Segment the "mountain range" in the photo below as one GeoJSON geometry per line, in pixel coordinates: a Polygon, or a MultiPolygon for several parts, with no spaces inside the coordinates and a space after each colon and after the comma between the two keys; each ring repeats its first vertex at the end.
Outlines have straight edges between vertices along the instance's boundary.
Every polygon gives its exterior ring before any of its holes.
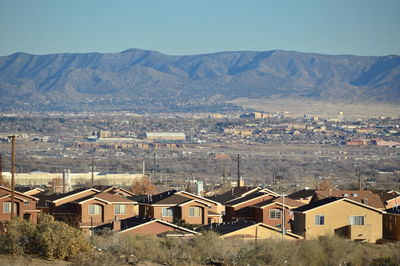
{"type": "Polygon", "coordinates": [[[312,99],[336,102],[359,102],[400,103],[400,55],[377,56],[329,55],[278,50],[258,52],[252,51],[224,52],[209,54],[178,56],[167,55],[154,51],[131,49],[119,53],[70,53],[43,55],[20,53],[0,57],[0,111],[86,111],[90,110],[99,111],[127,110],[141,113],[151,112],[227,111],[240,108],[228,102],[240,97],[255,98],[287,98],[312,99]]]}

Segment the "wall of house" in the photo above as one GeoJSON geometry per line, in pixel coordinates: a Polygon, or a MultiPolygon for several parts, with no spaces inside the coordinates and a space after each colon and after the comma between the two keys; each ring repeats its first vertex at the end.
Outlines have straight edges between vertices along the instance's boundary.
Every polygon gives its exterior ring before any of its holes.
{"type": "MultiPolygon", "coordinates": [[[[277,227],[278,223],[280,226],[282,223],[282,218],[276,219],[271,219],[270,216],[270,210],[274,209],[278,209],[282,211],[282,206],[278,204],[272,204],[274,205],[270,205],[263,208],[252,208],[254,209],[255,219],[256,222],[261,222],[268,225],[272,226],[277,227]]],[[[291,225],[290,221],[294,218],[290,216],[288,208],[284,208],[285,212],[285,226],[286,230],[291,230],[291,225]]]]}
{"type": "MultiPolygon", "coordinates": [[[[310,210],[306,214],[306,227],[305,238],[310,239],[324,235],[333,235],[346,229],[350,223],[350,216],[365,216],[365,225],[351,226],[356,228],[351,229],[362,233],[358,233],[364,236],[359,236],[359,240],[364,238],[369,242],[376,242],[376,240],[381,239],[383,235],[382,224],[382,214],[364,207],[345,201],[340,201],[310,210]],[[315,215],[324,215],[325,219],[324,225],[315,225],[315,215]]],[[[295,216],[295,223],[297,222],[295,216]]]]}
{"type": "Polygon", "coordinates": [[[388,214],[383,214],[383,238],[391,240],[395,240],[399,241],[400,239],[400,214],[396,214],[386,213],[388,214]]]}
{"type": "Polygon", "coordinates": [[[203,202],[211,206],[209,210],[210,210],[217,213],[222,214],[225,210],[225,206],[221,204],[217,204],[211,201],[207,200],[203,200],[202,197],[195,197],[187,194],[181,193],[177,194],[191,199],[197,200],[201,202],[203,202]]]}
{"type": "MultiPolygon", "coordinates": [[[[28,198],[20,199],[15,198],[15,202],[17,205],[17,211],[14,215],[24,218],[24,214],[28,214],[29,216],[29,220],[34,223],[37,223],[37,218],[36,201],[32,199],[28,198]],[[24,204],[24,201],[30,203],[28,204],[24,204]]],[[[3,210],[3,203],[6,202],[10,202],[11,204],[11,197],[6,197],[1,199],[0,200],[0,221],[7,221],[11,219],[11,213],[4,213],[3,210]]],[[[19,194],[18,197],[20,197],[19,194]]]]}
{"type": "Polygon", "coordinates": [[[130,205],[126,204],[108,204],[98,200],[94,199],[93,200],[87,201],[82,204],[81,205],[82,211],[81,222],[83,223],[87,223],[91,222],[91,216],[93,217],[93,222],[109,222],[113,221],[117,216],[119,220],[135,216],[137,215],[137,212],[135,212],[135,206],[131,204],[130,205]],[[94,204],[101,206],[102,210],[102,211],[100,215],[90,215],[89,212],[89,205],[91,205],[94,204]],[[126,214],[115,214],[114,211],[114,206],[116,205],[126,205],[126,214]]]}
{"type": "MultiPolygon", "coordinates": [[[[221,236],[223,238],[242,238],[251,240],[260,239],[272,239],[270,238],[278,239],[282,239],[282,233],[278,231],[273,230],[261,225],[256,225],[258,226],[252,226],[235,231],[221,236]]],[[[296,240],[296,238],[292,236],[286,234],[285,236],[284,234],[284,239],[291,240],[296,240]]]]}
{"type": "Polygon", "coordinates": [[[292,224],[292,232],[298,235],[303,236],[305,235],[306,225],[306,215],[303,213],[294,213],[294,221],[292,224]]]}
{"type": "Polygon", "coordinates": [[[208,224],[208,207],[203,205],[196,202],[191,202],[191,203],[183,205],[181,208],[181,219],[186,221],[185,222],[188,224],[200,225],[201,224],[205,225],[208,224]],[[199,207],[201,211],[200,212],[200,216],[189,216],[189,208],[192,207],[199,207]]]}
{"type": "Polygon", "coordinates": [[[255,219],[255,215],[252,209],[254,208],[249,208],[245,210],[243,210],[243,209],[251,206],[256,204],[273,198],[273,196],[267,194],[265,195],[233,206],[225,206],[225,211],[226,213],[225,218],[226,222],[236,218],[244,218],[249,220],[253,220],[255,219]]]}

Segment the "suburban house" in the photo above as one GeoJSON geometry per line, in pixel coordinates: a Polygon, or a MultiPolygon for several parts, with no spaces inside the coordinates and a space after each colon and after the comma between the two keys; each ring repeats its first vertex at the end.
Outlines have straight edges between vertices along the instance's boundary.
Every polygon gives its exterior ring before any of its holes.
{"type": "Polygon", "coordinates": [[[223,207],[220,203],[183,191],[170,190],[156,195],[150,195],[145,199],[138,202],[139,206],[139,216],[158,219],[169,222],[180,221],[184,221],[188,224],[199,225],[204,225],[213,222],[218,222],[222,221],[222,215],[220,212],[223,207]]]}
{"type": "Polygon", "coordinates": [[[282,239],[291,240],[302,239],[302,237],[289,232],[282,234],[282,231],[280,229],[262,223],[258,223],[250,221],[242,220],[238,220],[216,224],[210,224],[206,226],[199,228],[198,231],[212,231],[220,235],[221,238],[239,238],[247,240],[268,239],[274,238],[277,239],[282,239]]]}
{"type": "Polygon", "coordinates": [[[238,219],[247,220],[255,220],[254,208],[250,206],[275,198],[276,198],[276,194],[269,193],[263,192],[255,192],[239,198],[229,201],[225,203],[225,221],[229,221],[238,219]]]}
{"type": "Polygon", "coordinates": [[[384,239],[400,241],[400,207],[393,207],[395,208],[387,209],[385,214],[383,214],[383,237],[384,239]]]}
{"type": "Polygon", "coordinates": [[[283,209],[284,211],[285,226],[286,230],[291,230],[291,224],[293,221],[293,213],[290,211],[295,208],[300,207],[305,205],[305,203],[287,198],[284,199],[281,197],[276,198],[261,202],[256,204],[252,206],[255,217],[255,221],[266,224],[270,226],[281,228],[282,226],[282,221],[283,217],[282,213],[283,209]]]}
{"type": "Polygon", "coordinates": [[[304,236],[305,239],[311,239],[325,235],[338,235],[350,239],[360,241],[365,241],[373,243],[382,238],[382,214],[386,212],[381,210],[348,198],[328,197],[321,200],[313,202],[309,204],[292,210],[294,214],[294,220],[292,228],[293,233],[304,236]]]}
{"type": "MultiPolygon", "coordinates": [[[[32,196],[24,194],[15,190],[14,197],[14,215],[30,221],[37,224],[37,216],[40,211],[36,209],[36,204],[38,199],[32,196]]],[[[1,206],[0,215],[0,222],[10,221],[11,217],[11,207],[12,201],[11,196],[11,189],[1,186],[0,187],[0,202],[1,206]]]]}
{"type": "Polygon", "coordinates": [[[115,220],[109,223],[94,228],[94,233],[101,234],[104,230],[117,232],[118,234],[135,235],[151,235],[173,237],[189,237],[194,236],[200,234],[196,232],[187,228],[181,227],[172,223],[157,219],[136,216],[120,220],[115,220]]]}
{"type": "Polygon", "coordinates": [[[137,215],[137,202],[131,200],[120,196],[111,194],[107,192],[102,192],[93,188],[83,188],[66,193],[52,196],[47,200],[49,208],[49,213],[53,215],[57,220],[61,220],[73,225],[80,227],[85,232],[94,226],[97,226],[106,223],[108,223],[116,219],[123,219],[137,215]]]}

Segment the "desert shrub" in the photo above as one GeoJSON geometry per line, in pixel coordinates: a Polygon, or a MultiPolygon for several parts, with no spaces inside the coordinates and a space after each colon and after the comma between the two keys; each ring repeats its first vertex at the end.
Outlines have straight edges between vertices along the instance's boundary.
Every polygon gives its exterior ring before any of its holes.
{"type": "Polygon", "coordinates": [[[31,242],[35,232],[35,225],[27,221],[18,219],[19,218],[15,217],[7,223],[6,228],[6,233],[0,238],[1,240],[0,244],[1,248],[4,252],[9,253],[15,255],[20,255],[25,253],[29,253],[31,250],[31,242]]]}
{"type": "Polygon", "coordinates": [[[49,215],[41,215],[40,219],[40,224],[33,224],[30,222],[16,218],[12,219],[6,226],[7,231],[1,238],[1,248],[4,252],[16,255],[19,254],[35,254],[49,258],[64,259],[75,256],[80,253],[84,254],[89,252],[91,248],[90,244],[79,230],[69,226],[65,223],[56,221],[49,215]]]}
{"type": "Polygon", "coordinates": [[[34,237],[32,241],[35,247],[35,253],[45,257],[53,257],[59,259],[63,259],[75,256],[80,253],[88,253],[91,247],[88,241],[84,237],[81,231],[68,225],[65,223],[53,220],[51,216],[47,216],[46,218],[42,218],[40,223],[36,226],[34,237]]]}

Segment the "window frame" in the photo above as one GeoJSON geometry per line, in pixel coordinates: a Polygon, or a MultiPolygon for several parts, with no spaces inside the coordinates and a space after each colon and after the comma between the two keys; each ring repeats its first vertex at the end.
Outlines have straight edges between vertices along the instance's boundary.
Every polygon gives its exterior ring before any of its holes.
{"type": "Polygon", "coordinates": [[[97,204],[89,204],[88,207],[88,214],[91,215],[101,215],[101,212],[102,206],[97,204]],[[91,209],[92,205],[94,208],[93,207],[94,212],[92,213],[91,214],[91,209]],[[98,213],[96,213],[96,209],[98,208],[98,213]]]}
{"type": "Polygon", "coordinates": [[[363,226],[365,225],[365,216],[361,215],[353,215],[349,216],[349,221],[350,225],[363,226]]]}
{"type": "Polygon", "coordinates": [[[315,215],[314,221],[315,225],[325,225],[325,215],[315,215]]]}
{"type": "Polygon", "coordinates": [[[282,211],[281,209],[273,208],[275,209],[270,209],[269,212],[269,219],[274,220],[282,219],[282,211]],[[277,214],[279,214],[279,217],[277,217],[277,214]]]}
{"type": "MultiPolygon", "coordinates": [[[[3,213],[11,213],[11,203],[13,202],[6,201],[8,202],[3,202],[3,213]],[[5,210],[5,206],[8,205],[8,211],[5,210]]],[[[17,204],[18,203],[14,202],[14,214],[16,214],[18,210],[17,204]]]]}
{"type": "Polygon", "coordinates": [[[116,204],[118,205],[114,205],[114,214],[117,215],[125,215],[126,213],[126,205],[122,204],[116,204]],[[123,212],[121,211],[122,209],[123,211],[123,212]],[[121,208],[122,207],[124,208],[121,208]]]}
{"type": "Polygon", "coordinates": [[[189,207],[188,211],[189,217],[201,217],[201,208],[197,206],[191,206],[193,207],[189,207]],[[196,210],[198,210],[198,215],[196,215],[196,210]],[[191,210],[193,210],[193,212],[191,215],[191,210]]]}
{"type": "Polygon", "coordinates": [[[172,207],[163,207],[162,210],[161,215],[162,213],[162,217],[173,217],[174,215],[174,208],[172,207]]]}

